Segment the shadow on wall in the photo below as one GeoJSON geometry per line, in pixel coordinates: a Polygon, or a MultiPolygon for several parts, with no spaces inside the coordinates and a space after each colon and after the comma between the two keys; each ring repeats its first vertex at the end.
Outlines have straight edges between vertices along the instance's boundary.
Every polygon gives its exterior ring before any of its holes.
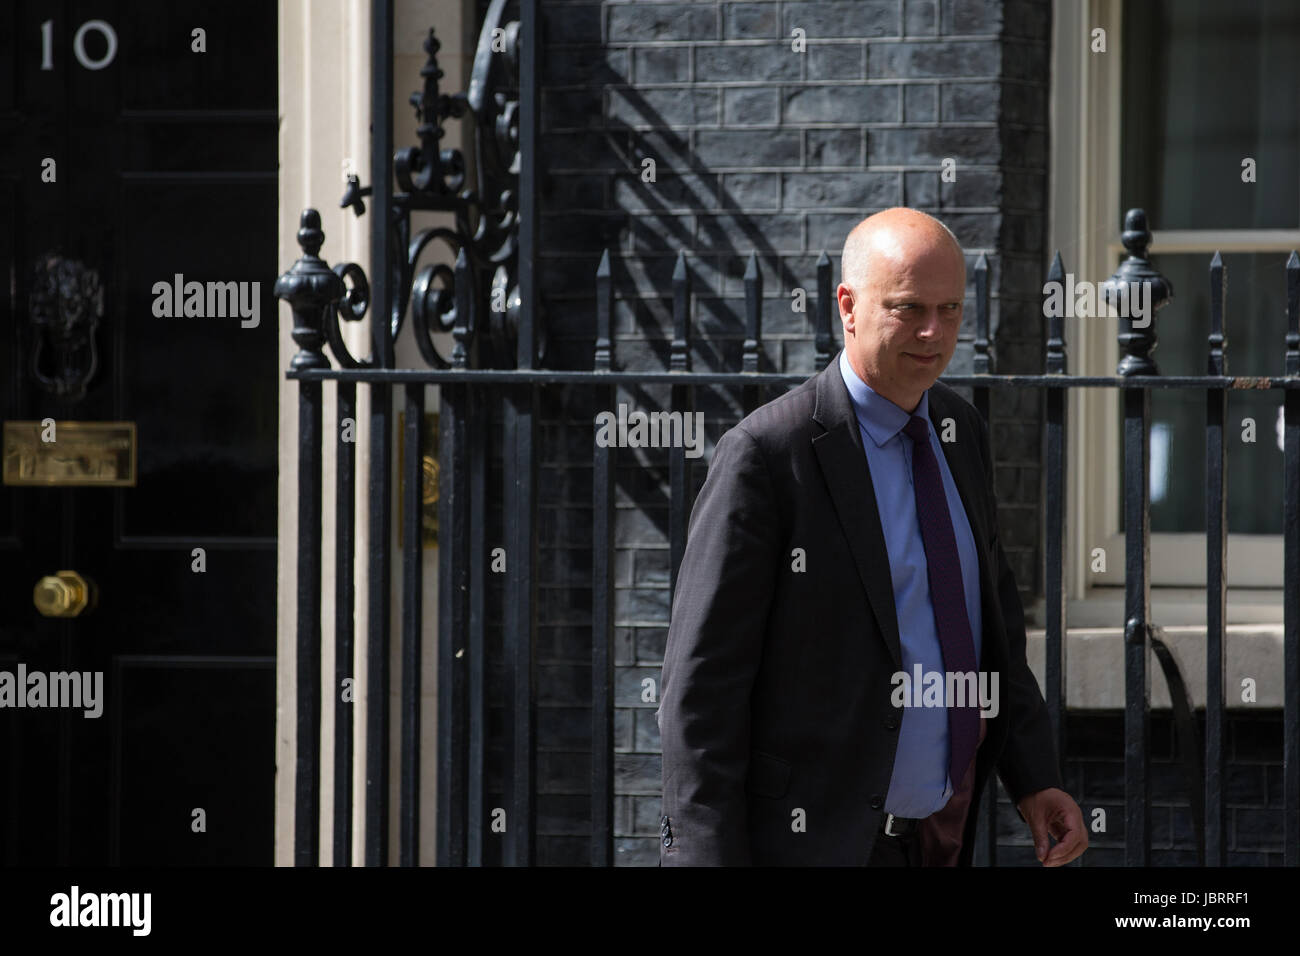
{"type": "MultiPolygon", "coordinates": [[[[583,184],[584,196],[559,195],[549,171],[541,177],[544,207],[552,213],[552,241],[542,246],[546,253],[568,253],[560,267],[573,297],[592,302],[596,267],[602,249],[610,250],[614,289],[615,369],[667,369],[670,363],[672,323],[672,275],[678,250],[684,251],[690,276],[691,359],[695,370],[740,371],[744,326],[743,295],[740,285],[751,251],[757,254],[765,291],[808,289],[806,312],[795,314],[780,296],[763,300],[765,327],[772,312],[783,310],[784,332],[813,336],[816,253],[792,253],[780,246],[781,235],[760,220],[780,211],[770,208],[757,215],[746,211],[746,200],[726,188],[725,179],[693,154],[689,141],[639,90],[625,87],[626,78],[602,63],[582,72],[588,89],[575,96],[594,125],[581,132],[588,149],[581,157],[545,153],[544,162],[609,183],[608,194],[583,184]],[[618,84],[619,116],[605,115],[599,92],[607,84],[618,84]],[[570,204],[599,213],[575,218],[554,216],[570,204]],[[796,275],[789,260],[806,259],[807,275],[796,275]]],[[[624,449],[619,450],[618,486],[640,509],[666,543],[669,531],[669,459],[662,449],[624,449]]],[[[720,423],[742,418],[741,396],[736,390],[696,387],[696,409],[704,412],[712,444],[727,426],[720,423]]],[[[590,422],[608,399],[587,389],[564,389],[547,418],[590,422]]],[[[625,384],[617,401],[645,410],[669,409],[669,387],[625,384]]],[[[703,480],[708,454],[687,466],[692,496],[703,480]]],[[[779,371],[770,352],[771,340],[759,352],[760,371],[779,371]]],[[[578,311],[593,323],[580,333],[594,342],[594,312],[578,311]]],[[[759,403],[775,397],[779,390],[767,389],[759,403]]],[[[553,305],[547,312],[558,317],[566,311],[553,305]]],[[[839,250],[826,250],[837,262],[839,250]]]]}

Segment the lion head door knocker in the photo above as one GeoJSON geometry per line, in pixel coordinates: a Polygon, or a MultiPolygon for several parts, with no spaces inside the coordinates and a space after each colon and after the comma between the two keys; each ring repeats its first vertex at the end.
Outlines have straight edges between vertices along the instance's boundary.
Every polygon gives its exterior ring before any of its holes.
{"type": "Polygon", "coordinates": [[[103,313],[103,290],[98,273],[81,262],[49,254],[36,263],[29,300],[29,319],[32,331],[31,366],[33,376],[41,387],[61,397],[82,398],[96,371],[98,362],[95,330],[103,313]]]}

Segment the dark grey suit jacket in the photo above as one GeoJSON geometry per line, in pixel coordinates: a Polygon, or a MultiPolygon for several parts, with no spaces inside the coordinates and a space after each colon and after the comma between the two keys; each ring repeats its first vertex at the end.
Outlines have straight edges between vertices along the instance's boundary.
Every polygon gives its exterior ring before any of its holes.
{"type": "MultiPolygon", "coordinates": [[[[871,855],[892,773],[901,714],[891,703],[891,676],[903,666],[887,552],[859,428],[835,357],[822,373],[752,413],[720,438],[690,519],[688,539],[677,581],[662,677],[659,719],[664,757],[660,865],[865,865],[871,855]],[[807,569],[796,571],[795,549],[803,549],[807,569]],[[804,832],[791,825],[803,810],[804,832]]],[[[956,440],[942,445],[978,545],[982,594],[983,669],[999,671],[1000,708],[977,755],[975,785],[959,862],[970,866],[981,795],[994,767],[1014,800],[1047,787],[1063,788],[1046,705],[1026,661],[1022,602],[998,537],[987,426],[977,411],[949,387],[937,382],[929,391],[930,417],[942,436],[944,418],[955,420],[956,440]]]]}

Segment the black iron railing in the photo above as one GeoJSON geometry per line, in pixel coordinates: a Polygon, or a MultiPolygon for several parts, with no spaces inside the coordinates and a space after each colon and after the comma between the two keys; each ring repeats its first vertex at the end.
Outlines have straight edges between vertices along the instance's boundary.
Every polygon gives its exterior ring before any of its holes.
{"type": "MultiPolygon", "coordinates": [[[[421,116],[421,147],[400,152],[391,170],[391,6],[374,3],[374,158],[369,189],[351,181],[343,203],[361,213],[363,195],[376,197],[371,236],[373,281],[354,263],[329,267],[320,257],[320,215],[306,209],[298,236],[304,254],[276,285],[292,309],[297,352],[286,375],[300,385],[295,862],[318,863],[320,752],[322,382],[338,382],[338,418],[355,417],[357,384],[370,391],[370,419],[365,856],[367,866],[388,863],[388,668],[391,484],[391,389],[404,393],[401,625],[400,863],[418,862],[420,793],[421,519],[424,387],[440,385],[437,862],[441,865],[481,865],[492,811],[485,803],[487,716],[486,516],[489,410],[497,403],[504,417],[504,527],[509,566],[503,612],[508,753],[503,863],[532,864],[536,834],[537,572],[538,390],[574,384],[615,409],[620,387],[670,385],[672,411],[693,414],[696,385],[735,388],[746,411],[807,376],[760,371],[762,275],[752,254],[744,277],[746,328],[741,371],[693,370],[689,310],[692,277],[683,252],[672,277],[673,329],[667,369],[618,372],[610,256],[606,251],[595,273],[597,332],[591,370],[542,368],[544,338],[536,283],[537,95],[538,56],[536,0],[493,0],[483,30],[469,95],[438,95],[437,42],[430,34],[424,92],[411,98],[421,116]],[[469,191],[460,153],[437,148],[444,118],[473,114],[479,189],[469,191]],[[338,322],[361,319],[369,307],[376,318],[372,357],[358,361],[346,349],[338,322]],[[425,368],[394,368],[394,344],[408,307],[425,368]],[[410,232],[410,212],[427,208],[455,212],[459,228],[410,232]],[[434,240],[452,247],[456,265],[416,266],[434,240]],[[431,336],[450,332],[455,346],[444,360],[431,336]]],[[[1223,266],[1217,253],[1210,267],[1212,314],[1207,376],[1161,376],[1149,359],[1155,340],[1154,312],[1171,290],[1146,257],[1150,236],[1141,210],[1129,210],[1122,239],[1131,255],[1103,290],[1110,302],[1128,282],[1148,282],[1154,292],[1150,325],[1119,318],[1122,358],[1117,376],[1069,376],[1062,316],[1050,316],[1043,375],[994,375],[989,345],[988,265],[982,255],[974,271],[976,313],[973,374],[945,376],[947,384],[971,387],[974,404],[987,420],[993,388],[1045,388],[1046,662],[1043,687],[1063,761],[1065,756],[1065,497],[1068,388],[1116,388],[1123,394],[1125,560],[1125,835],[1127,864],[1146,865],[1150,855],[1149,656],[1153,651],[1168,681],[1202,859],[1209,865],[1226,864],[1224,673],[1226,530],[1225,404],[1232,389],[1279,389],[1284,391],[1284,863],[1300,864],[1300,271],[1294,251],[1286,263],[1287,317],[1284,376],[1244,378],[1224,374],[1223,266]],[[1148,488],[1151,389],[1196,389],[1206,394],[1207,634],[1207,723],[1203,750],[1186,686],[1150,615],[1148,488]]],[[[591,863],[611,866],[614,852],[614,491],[617,448],[593,444],[591,863]]],[[[353,650],[354,446],[337,439],[335,677],[349,677],[353,650]]],[[[336,706],[334,861],[347,866],[350,857],[352,710],[336,706]]],[[[671,588],[675,588],[691,505],[691,462],[681,441],[669,450],[671,588]]],[[[823,253],[817,264],[813,333],[818,369],[836,352],[830,259],[823,253]]],[[[996,863],[996,809],[991,782],[980,863],[996,863]]],[[[1065,279],[1058,253],[1047,279],[1065,279]]]]}

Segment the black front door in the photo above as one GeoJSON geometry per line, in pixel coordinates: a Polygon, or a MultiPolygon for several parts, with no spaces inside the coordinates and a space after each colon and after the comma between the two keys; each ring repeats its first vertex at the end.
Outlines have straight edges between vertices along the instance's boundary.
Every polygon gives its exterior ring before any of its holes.
{"type": "Polygon", "coordinates": [[[0,488],[0,864],[272,863],[274,814],[277,348],[274,278],[277,273],[277,4],[260,0],[191,5],[159,0],[14,0],[0,9],[0,259],[7,281],[0,299],[0,416],[5,421],[4,484],[0,488]]]}

